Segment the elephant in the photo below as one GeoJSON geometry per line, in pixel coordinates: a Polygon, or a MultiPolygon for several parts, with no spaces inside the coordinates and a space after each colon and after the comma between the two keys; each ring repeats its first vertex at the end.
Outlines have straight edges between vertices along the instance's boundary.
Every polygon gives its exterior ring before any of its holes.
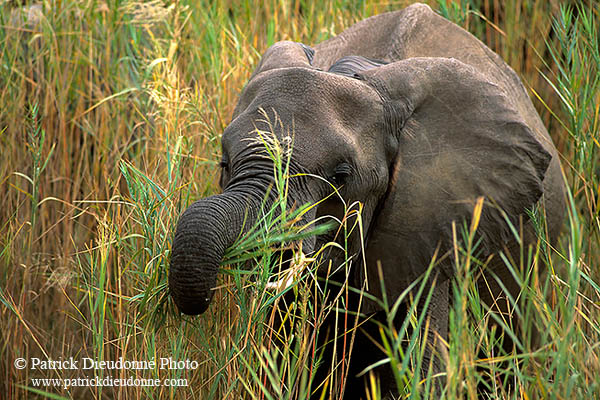
{"type": "MultiPolygon", "coordinates": [[[[317,203],[304,217],[308,222],[327,215],[340,216],[344,214],[343,203],[334,196],[327,197],[334,188],[350,203],[361,203],[363,229],[350,235],[347,245],[354,258],[350,279],[356,288],[369,281],[368,292],[372,297],[393,301],[427,270],[435,254],[438,260],[434,273],[435,284],[427,312],[433,330],[447,338],[449,305],[449,284],[455,272],[453,257],[441,257],[453,250],[453,225],[471,220],[478,199],[484,199],[477,231],[482,259],[491,258],[487,267],[512,294],[521,290],[500,258],[492,256],[502,250],[517,255],[520,247],[535,244],[538,238],[527,210],[540,206],[544,211],[549,241],[556,242],[565,215],[565,185],[557,151],[517,74],[496,54],[470,33],[435,13],[428,5],[414,4],[406,8],[367,18],[333,37],[312,47],[291,41],[278,42],[268,48],[241,93],[230,123],[222,134],[221,193],[194,202],[180,216],[173,239],[168,280],[171,298],[183,314],[196,315],[207,311],[213,295],[220,263],[227,248],[255,221],[264,202],[274,201],[273,162],[264,155],[264,145],[256,140],[257,130],[266,130],[265,113],[276,113],[275,136],[283,141],[293,134],[293,147],[290,162],[289,198],[296,204],[317,203]],[[512,235],[510,223],[522,227],[522,244],[512,235]],[[378,282],[385,279],[385,294],[378,282]]],[[[481,300],[490,306],[503,289],[493,278],[480,287],[481,300]]],[[[303,250],[308,254],[334,239],[329,233],[303,241],[303,250]]],[[[367,302],[362,311],[368,314],[381,312],[377,302],[367,302]]],[[[341,257],[333,250],[328,256],[334,263],[341,257]]],[[[361,395],[347,389],[345,399],[361,395]]]]}

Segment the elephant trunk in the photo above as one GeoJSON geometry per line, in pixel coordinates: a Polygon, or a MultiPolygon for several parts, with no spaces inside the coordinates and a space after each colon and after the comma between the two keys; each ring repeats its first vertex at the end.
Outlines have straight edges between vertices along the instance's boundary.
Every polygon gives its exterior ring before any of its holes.
{"type": "Polygon", "coordinates": [[[227,192],[222,194],[202,199],[192,204],[181,216],[178,223],[172,247],[170,268],[168,280],[171,295],[179,310],[185,314],[192,315],[200,314],[206,311],[213,296],[218,269],[227,248],[231,246],[237,238],[254,224],[257,213],[261,206],[261,200],[257,197],[245,193],[227,192]]]}

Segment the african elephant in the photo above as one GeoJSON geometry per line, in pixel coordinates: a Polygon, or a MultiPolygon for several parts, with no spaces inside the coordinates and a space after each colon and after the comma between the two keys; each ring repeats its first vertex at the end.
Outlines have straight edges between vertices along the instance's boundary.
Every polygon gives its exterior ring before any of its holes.
{"type": "MultiPolygon", "coordinates": [[[[486,198],[478,230],[484,258],[501,250],[513,251],[519,247],[506,222],[523,220],[524,245],[535,243],[537,237],[525,211],[537,204],[544,206],[550,241],[557,238],[564,215],[564,182],[557,152],[517,75],[502,59],[469,33],[438,15],[425,5],[415,4],[405,9],[368,18],[313,48],[296,42],[279,42],[268,48],[241,94],[230,124],[222,134],[222,193],[194,202],[180,217],[172,245],[169,286],[172,297],[181,312],[192,315],[206,312],[213,294],[218,267],[225,251],[257,216],[266,194],[272,200],[273,163],[262,155],[263,144],[251,139],[258,128],[265,130],[263,113],[276,112],[279,123],[273,133],[282,141],[293,130],[293,150],[290,163],[291,173],[307,173],[290,180],[289,196],[295,203],[317,202],[330,194],[332,183],[347,201],[362,203],[363,231],[349,237],[350,254],[360,254],[362,241],[365,254],[356,257],[352,279],[357,288],[367,278],[371,295],[381,296],[377,263],[381,264],[388,299],[392,301],[426,270],[435,252],[441,260],[435,269],[435,291],[427,312],[434,329],[443,336],[447,335],[448,307],[448,283],[453,274],[452,257],[439,257],[452,249],[452,224],[470,220],[477,198],[486,198]]],[[[332,196],[306,215],[307,221],[325,215],[343,215],[342,203],[332,196]]],[[[512,293],[520,290],[497,256],[488,267],[512,293]]],[[[327,234],[303,243],[306,253],[333,239],[327,234]]],[[[490,304],[501,288],[494,286],[481,291],[482,300],[490,304]]],[[[366,305],[368,312],[378,312],[376,303],[366,305]]]]}

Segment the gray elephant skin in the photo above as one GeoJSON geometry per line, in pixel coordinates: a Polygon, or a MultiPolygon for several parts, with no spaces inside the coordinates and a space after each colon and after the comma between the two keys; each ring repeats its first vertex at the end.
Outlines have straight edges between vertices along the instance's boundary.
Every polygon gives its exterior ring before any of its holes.
{"type": "MultiPolygon", "coordinates": [[[[311,48],[296,42],[279,42],[268,48],[241,95],[230,124],[222,135],[222,193],[195,202],[180,216],[173,242],[169,278],[170,294],[181,312],[192,315],[206,312],[213,295],[218,268],[226,249],[253,224],[267,193],[272,202],[273,164],[264,154],[264,145],[255,140],[257,129],[268,130],[264,114],[278,120],[273,133],[280,139],[294,135],[290,171],[326,178],[321,180],[305,175],[290,179],[290,199],[297,204],[317,202],[331,193],[333,183],[347,202],[362,202],[363,238],[358,232],[349,238],[350,253],[355,255],[351,281],[359,289],[367,279],[370,294],[381,297],[377,262],[381,264],[388,300],[392,302],[416,279],[426,271],[436,251],[439,261],[435,269],[436,286],[427,314],[432,326],[443,338],[447,336],[449,285],[454,269],[451,256],[443,257],[452,250],[452,222],[460,226],[471,218],[477,198],[486,198],[478,230],[482,260],[502,250],[515,253],[518,261],[519,245],[512,235],[507,219],[517,226],[522,222],[524,245],[534,244],[537,238],[526,211],[539,204],[543,208],[550,241],[556,241],[564,216],[564,181],[556,150],[518,76],[505,62],[471,34],[436,14],[427,5],[415,4],[405,9],[368,18],[334,37],[311,48]],[[365,251],[360,255],[362,239],[365,251]]],[[[344,212],[342,202],[333,195],[305,216],[309,220],[328,215],[340,217],[344,212]]],[[[487,266],[513,294],[521,290],[497,255],[487,266]]],[[[480,286],[481,299],[490,305],[502,289],[488,276],[490,286],[480,286]]],[[[335,238],[328,234],[303,242],[307,253],[335,238]]],[[[365,305],[367,312],[378,313],[376,302],[365,305]]],[[[360,391],[346,391],[346,398],[359,395],[360,391]]],[[[354,346],[357,359],[364,350],[354,346]]],[[[339,255],[330,253],[334,263],[339,255]]],[[[372,362],[384,357],[380,352],[372,362]]]]}

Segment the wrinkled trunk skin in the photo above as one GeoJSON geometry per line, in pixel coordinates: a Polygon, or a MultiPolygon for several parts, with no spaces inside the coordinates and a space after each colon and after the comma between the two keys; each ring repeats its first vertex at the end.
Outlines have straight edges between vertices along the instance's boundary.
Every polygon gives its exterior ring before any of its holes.
{"type": "Polygon", "coordinates": [[[232,191],[199,200],[191,205],[180,217],[173,240],[170,269],[168,278],[170,293],[176,305],[183,314],[196,315],[206,311],[214,294],[218,269],[226,249],[231,246],[238,237],[254,225],[257,213],[261,206],[261,199],[246,192],[236,192],[232,191]]]}

